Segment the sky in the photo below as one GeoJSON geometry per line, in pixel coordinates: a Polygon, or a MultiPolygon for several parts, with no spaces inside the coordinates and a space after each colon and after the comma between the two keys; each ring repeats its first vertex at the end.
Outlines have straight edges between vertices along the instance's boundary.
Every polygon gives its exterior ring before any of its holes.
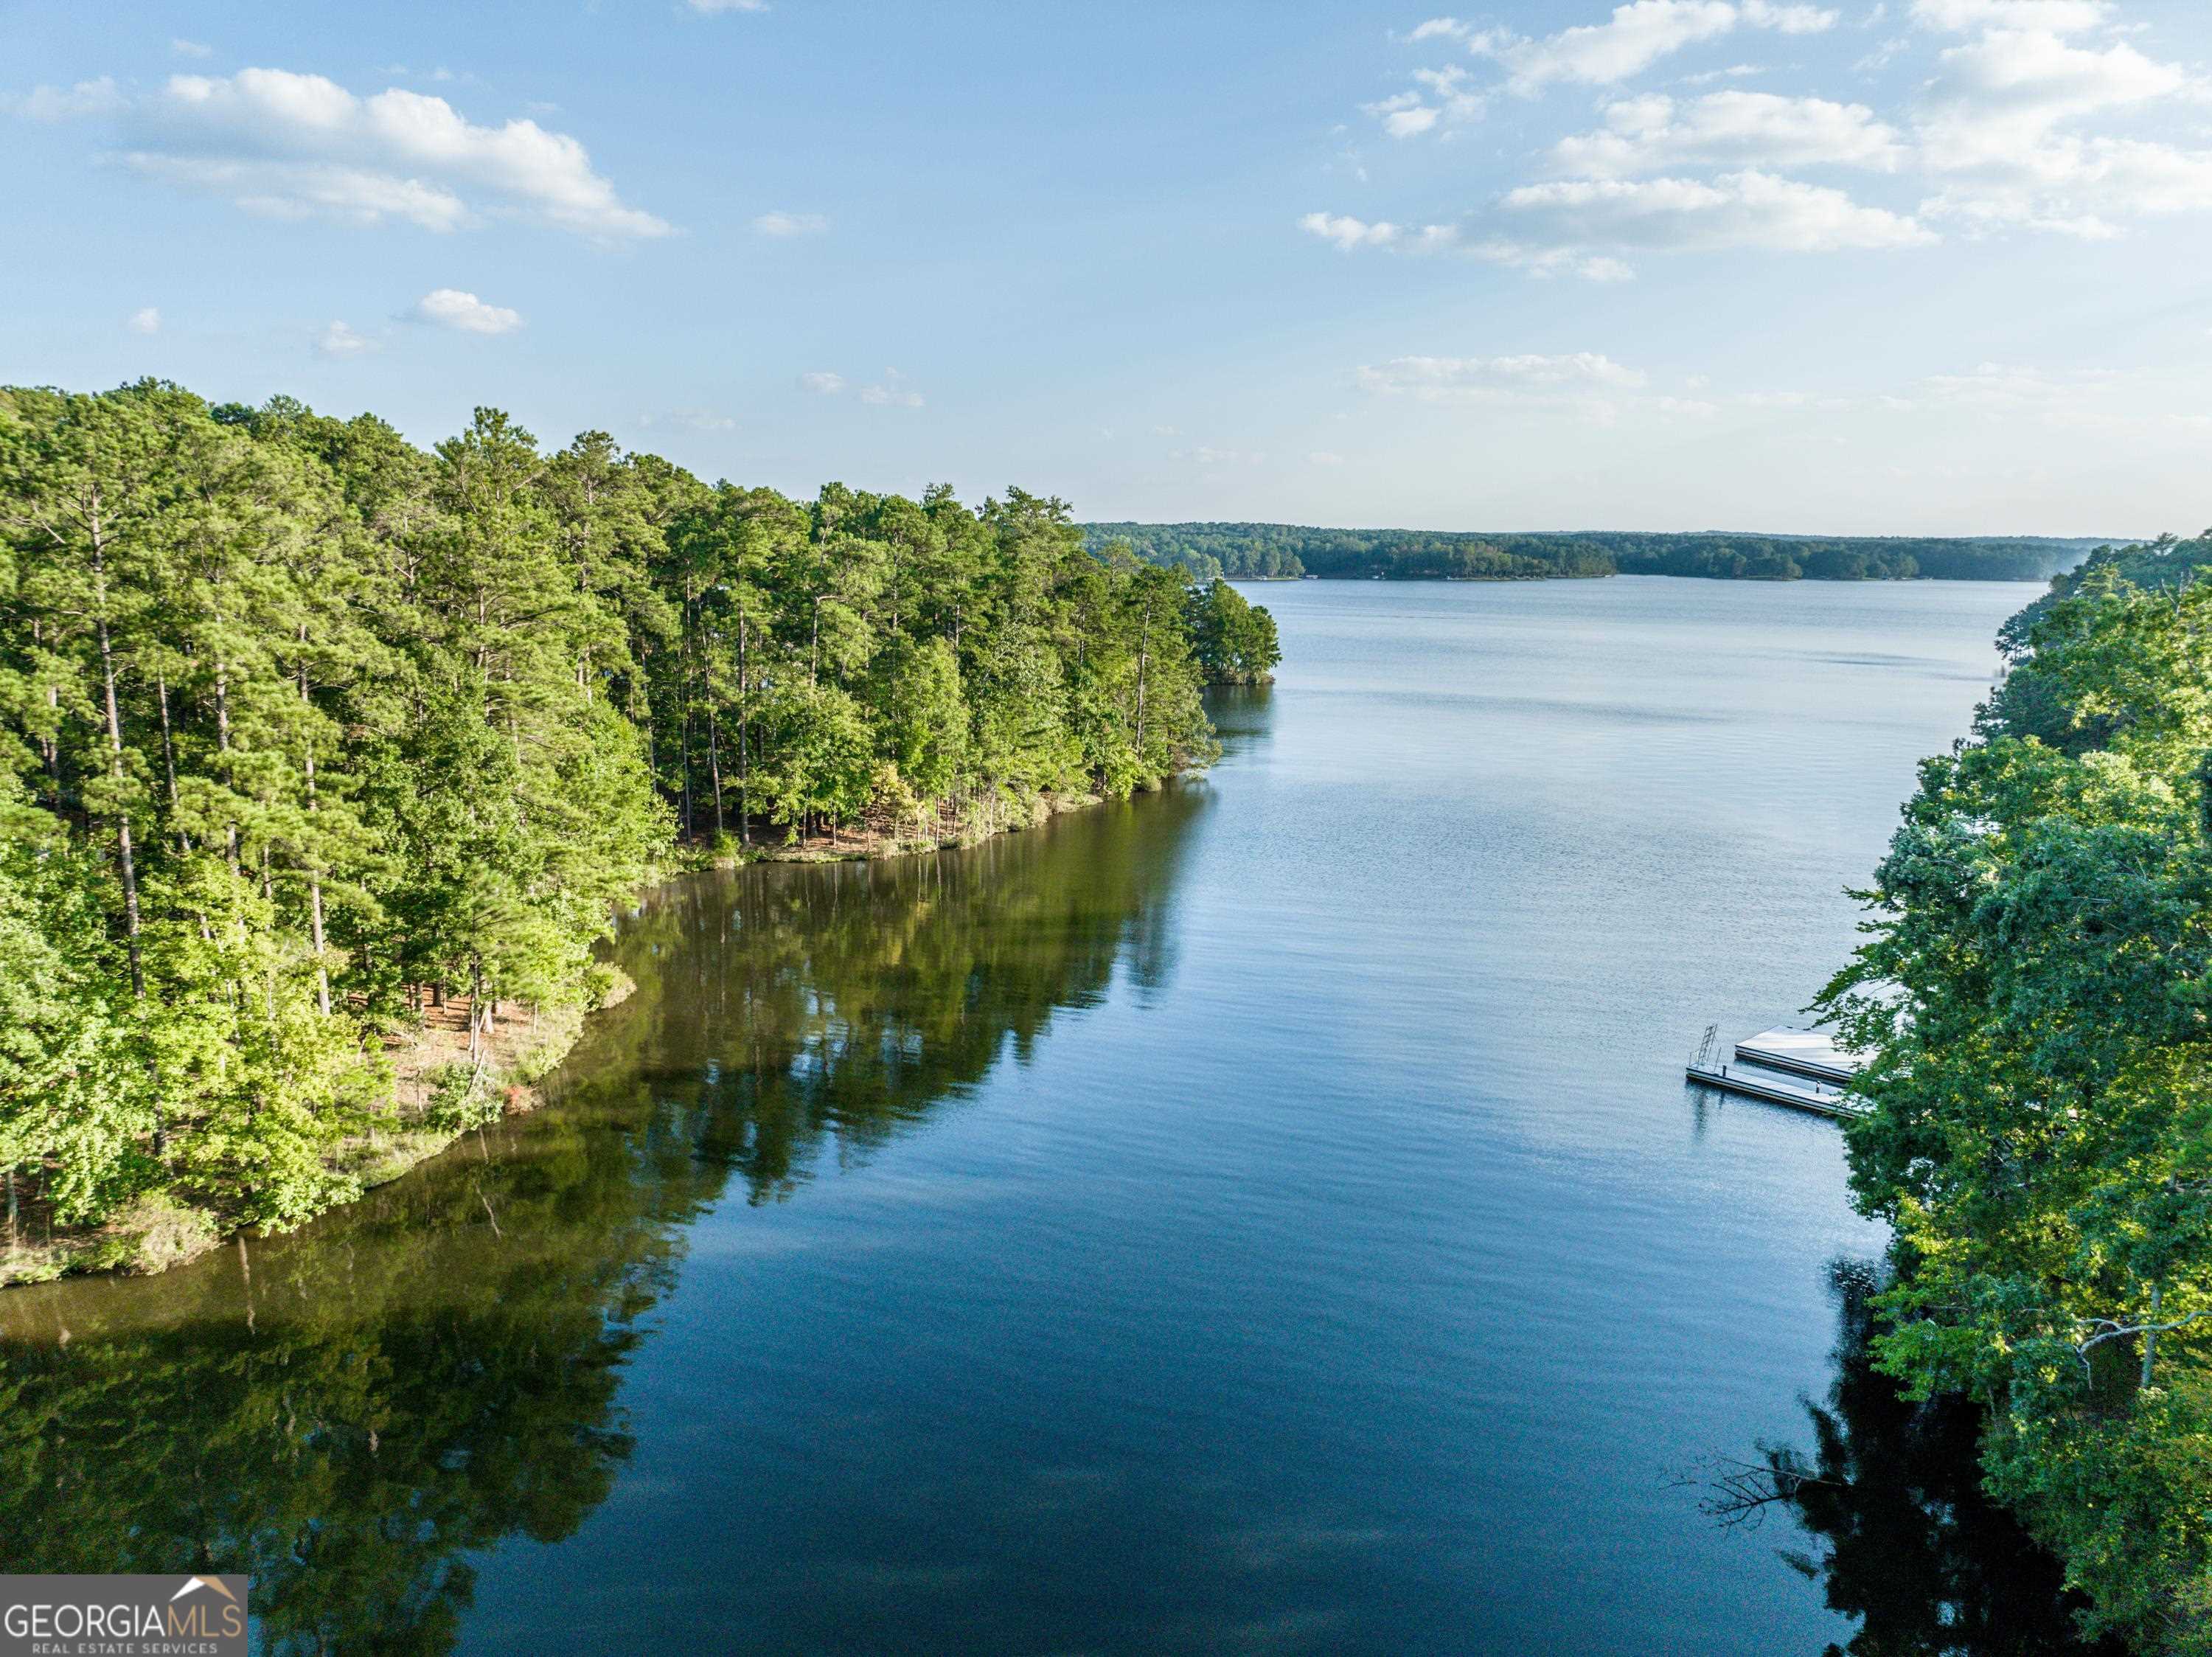
{"type": "Polygon", "coordinates": [[[2212,519],[2212,8],[2202,0],[1577,0],[1442,15],[1398,3],[891,0],[485,0],[468,5],[147,4],[0,4],[0,381],[95,389],[155,375],[222,402],[291,393],[326,413],[376,412],[427,444],[495,405],[554,445],[592,428],[716,478],[809,494],[824,480],[912,493],[940,480],[975,500],[1012,484],[1068,499],[1085,519],[1246,520],[1437,529],[1713,528],[1838,533],[2188,534],[2212,519]]]}

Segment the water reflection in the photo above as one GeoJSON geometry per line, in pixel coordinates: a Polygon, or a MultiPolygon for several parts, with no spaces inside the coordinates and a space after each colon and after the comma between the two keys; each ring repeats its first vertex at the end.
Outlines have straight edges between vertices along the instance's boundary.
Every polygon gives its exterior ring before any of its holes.
{"type": "Polygon", "coordinates": [[[471,1553],[515,1535],[550,1542],[568,1536],[607,1496],[631,1447],[618,1395],[623,1367],[683,1260],[685,1224],[736,1184],[750,1202],[789,1197],[827,1160],[858,1160],[978,1081],[1006,1051],[1024,1061],[1060,1011],[1098,1001],[1118,972],[1156,990],[1173,972],[1171,911],[1183,844],[1208,798],[1201,786],[1080,814],[962,854],[896,863],[762,869],[681,881],[654,894],[626,927],[620,951],[640,990],[592,1035],[547,1112],[489,1129],[362,1203],[291,1237],[253,1243],[159,1279],[83,1281],[0,1295],[0,1571],[246,1571],[264,1650],[447,1650],[473,1598],[471,1553]]]}
{"type": "Polygon", "coordinates": [[[1753,1528],[1771,1508],[1787,1509],[1814,1541],[1813,1550],[1784,1550],[1783,1560],[1823,1587],[1829,1606],[1861,1623],[1847,1646],[1828,1645],[1824,1657],[2120,1657],[2120,1647],[2082,1642],[2071,1617],[2078,1601],[2064,1591],[2060,1568],[1981,1488],[1978,1452],[1980,1412],[1955,1394],[1915,1404],[1873,1366],[1869,1343],[1874,1327],[1870,1303],[1881,1276],[1871,1263],[1841,1260],[1831,1269],[1841,1314],[1833,1380],[1825,1404],[1807,1404],[1812,1447],[1761,1446],[1758,1459],[1712,1471],[1705,1508],[1723,1524],[1753,1528]]]}

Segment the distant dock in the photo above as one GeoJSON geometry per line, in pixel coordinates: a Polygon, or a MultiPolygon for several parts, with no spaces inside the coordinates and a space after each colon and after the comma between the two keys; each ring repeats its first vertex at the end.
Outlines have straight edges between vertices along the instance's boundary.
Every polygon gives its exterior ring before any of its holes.
{"type": "Polygon", "coordinates": [[[1783,1027],[1770,1028],[1735,1045],[1733,1061],[1715,1062],[1711,1054],[1717,1026],[1709,1026],[1698,1051],[1685,1069],[1690,1083],[1767,1102],[1780,1104],[1839,1118],[1863,1114],[1865,1107],[1843,1092],[1856,1074],[1858,1061],[1820,1033],[1783,1027]]]}

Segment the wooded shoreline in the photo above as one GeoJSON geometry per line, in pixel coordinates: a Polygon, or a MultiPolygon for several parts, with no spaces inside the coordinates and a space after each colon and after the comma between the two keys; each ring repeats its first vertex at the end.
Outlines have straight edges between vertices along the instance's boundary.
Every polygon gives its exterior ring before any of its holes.
{"type": "Polygon", "coordinates": [[[828,484],[811,503],[696,477],[591,431],[552,453],[494,409],[427,452],[370,415],[335,420],[289,399],[215,408],[178,387],[149,381],[99,395],[0,389],[0,1169],[8,1276],[170,1261],[236,1231],[295,1227],[500,1111],[554,1061],[616,984],[598,953],[616,910],[652,877],[692,857],[749,858],[780,840],[799,857],[902,850],[1024,825],[1061,800],[1121,797],[1212,759],[1200,685],[1264,680],[1279,656],[1272,621],[1224,582],[1200,587],[1117,548],[1086,551],[1065,503],[1014,489],[972,509],[936,487],[918,502],[828,484]]]}

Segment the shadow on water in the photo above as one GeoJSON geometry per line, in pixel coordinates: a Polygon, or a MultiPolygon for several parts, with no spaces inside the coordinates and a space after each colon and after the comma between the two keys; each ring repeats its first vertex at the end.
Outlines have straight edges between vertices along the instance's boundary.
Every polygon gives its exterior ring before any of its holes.
{"type": "Polygon", "coordinates": [[[1263,745],[1273,734],[1274,687],[1271,684],[1246,686],[1215,686],[1205,692],[1205,705],[1226,759],[1243,757],[1263,745]]]}
{"type": "Polygon", "coordinates": [[[2082,1642],[2072,1617],[2078,1600],[2064,1590],[2059,1564],[1982,1491],[1978,1451],[1981,1412],[1956,1394],[1913,1404],[1874,1368],[1869,1346],[1880,1269],[1867,1261],[1839,1260],[1830,1269],[1841,1315],[1832,1383],[1824,1403],[1807,1403],[1812,1448],[1759,1445],[1756,1459],[1717,1463],[1687,1482],[1706,1491],[1700,1507],[1723,1526],[1754,1531],[1776,1508],[1793,1517],[1814,1546],[1781,1550],[1783,1562],[1822,1586],[1828,1605],[1861,1624],[1846,1646],[1828,1645],[1823,1657],[2122,1657],[2122,1648],[2082,1642]]]}
{"type": "Polygon", "coordinates": [[[683,1264],[686,1225],[735,1186],[751,1202],[789,1197],[830,1161],[860,1160],[979,1081],[1008,1050],[1023,1063],[1060,1011],[1097,1002],[1118,972],[1156,989],[1173,972],[1170,919],[1184,845],[1210,796],[1200,785],[1078,814],[963,852],[879,864],[765,868],[681,880],[654,892],[625,923],[618,950],[640,990],[591,1033],[544,1112],[493,1126],[364,1201],[289,1237],[256,1240],[157,1279],[86,1280],[0,1295],[0,1571],[246,1571],[263,1651],[443,1652],[453,1644],[475,1591],[470,1553],[518,1535],[546,1543],[568,1536],[607,1496],[632,1448],[618,1395],[623,1368],[683,1264]]]}

